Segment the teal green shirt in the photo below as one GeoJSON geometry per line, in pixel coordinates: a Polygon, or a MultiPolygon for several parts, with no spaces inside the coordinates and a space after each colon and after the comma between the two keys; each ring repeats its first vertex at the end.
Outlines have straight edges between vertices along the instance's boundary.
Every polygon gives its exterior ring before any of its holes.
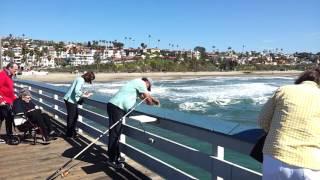
{"type": "Polygon", "coordinates": [[[65,100],[72,103],[77,103],[80,99],[83,93],[82,90],[82,88],[85,82],[83,78],[81,77],[79,77],[75,79],[70,87],[64,97],[64,101],[65,100]]]}
{"type": "Polygon", "coordinates": [[[116,94],[116,95],[108,102],[113,104],[116,106],[125,111],[127,111],[133,107],[136,102],[136,100],[140,93],[147,93],[148,91],[146,85],[144,81],[140,79],[135,79],[130,81],[121,88],[120,89],[116,94]]]}

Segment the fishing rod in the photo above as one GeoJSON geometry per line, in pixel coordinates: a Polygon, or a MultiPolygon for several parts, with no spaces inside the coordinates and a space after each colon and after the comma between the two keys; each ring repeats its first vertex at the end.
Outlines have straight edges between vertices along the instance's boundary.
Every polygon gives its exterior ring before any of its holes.
{"type": "Polygon", "coordinates": [[[133,111],[142,103],[148,98],[146,97],[137,104],[128,112],[118,121],[115,123],[105,131],[97,138],[88,145],[81,151],[76,155],[68,161],[53,173],[53,174],[46,178],[46,180],[53,180],[59,176],[57,175],[61,175],[62,177],[66,177],[69,173],[70,168],[66,170],[61,173],[62,170],[66,167],[74,160],[78,157],[90,147],[94,144],[102,137],[106,134],[113,128],[122,121],[133,111]]]}

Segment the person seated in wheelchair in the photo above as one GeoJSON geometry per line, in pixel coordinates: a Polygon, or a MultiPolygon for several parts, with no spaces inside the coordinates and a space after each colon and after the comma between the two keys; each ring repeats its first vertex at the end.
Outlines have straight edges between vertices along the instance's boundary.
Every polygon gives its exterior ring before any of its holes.
{"type": "Polygon", "coordinates": [[[39,109],[37,109],[35,104],[32,102],[31,98],[31,94],[29,90],[24,88],[20,90],[19,94],[19,98],[16,99],[13,103],[13,113],[16,115],[22,114],[26,116],[29,120],[39,126],[45,142],[47,142],[53,139],[52,136],[55,136],[56,134],[54,130],[52,130],[51,122],[50,117],[48,114],[44,113],[39,109]]]}

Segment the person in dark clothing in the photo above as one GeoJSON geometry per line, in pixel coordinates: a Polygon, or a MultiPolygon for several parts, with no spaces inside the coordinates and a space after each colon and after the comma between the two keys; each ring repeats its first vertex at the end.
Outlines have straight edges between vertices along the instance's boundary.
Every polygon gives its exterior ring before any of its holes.
{"type": "Polygon", "coordinates": [[[15,94],[14,93],[14,87],[12,78],[16,73],[18,69],[18,65],[14,63],[10,62],[0,73],[0,128],[2,123],[4,119],[6,123],[6,127],[7,143],[10,144],[16,144],[16,143],[13,137],[12,125],[13,123],[12,109],[11,107],[13,102],[16,98],[15,94]]]}
{"type": "MultiPolygon", "coordinates": [[[[120,88],[113,98],[111,98],[107,105],[107,111],[109,119],[109,128],[116,123],[121,120],[126,113],[130,111],[131,107],[132,109],[136,103],[137,98],[139,98],[149,105],[159,105],[160,101],[150,95],[151,88],[152,84],[152,79],[144,77],[136,79],[130,81],[120,88]]],[[[119,169],[124,167],[123,161],[124,163],[125,159],[120,156],[120,136],[122,132],[122,122],[121,122],[115,126],[110,130],[108,138],[108,152],[107,154],[109,158],[107,162],[108,165],[114,168],[119,169]]]]}
{"type": "Polygon", "coordinates": [[[56,134],[55,133],[52,129],[50,118],[49,114],[44,113],[39,109],[37,109],[35,104],[31,101],[31,95],[28,89],[22,89],[19,93],[19,98],[14,101],[13,106],[13,110],[14,114],[21,114],[21,113],[25,114],[28,119],[32,122],[37,124],[41,129],[43,137],[44,142],[47,142],[51,140],[50,135],[52,136],[56,134]]]}

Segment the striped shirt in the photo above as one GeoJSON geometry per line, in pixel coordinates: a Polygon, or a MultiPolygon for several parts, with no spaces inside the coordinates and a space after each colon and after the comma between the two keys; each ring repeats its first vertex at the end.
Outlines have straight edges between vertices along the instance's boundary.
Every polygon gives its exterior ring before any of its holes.
{"type": "Polygon", "coordinates": [[[296,85],[289,85],[281,87],[274,94],[267,102],[262,109],[258,119],[259,125],[268,133],[263,150],[264,154],[270,155],[275,158],[290,165],[316,170],[320,170],[320,90],[318,85],[312,81],[304,81],[303,83],[296,85]]]}

